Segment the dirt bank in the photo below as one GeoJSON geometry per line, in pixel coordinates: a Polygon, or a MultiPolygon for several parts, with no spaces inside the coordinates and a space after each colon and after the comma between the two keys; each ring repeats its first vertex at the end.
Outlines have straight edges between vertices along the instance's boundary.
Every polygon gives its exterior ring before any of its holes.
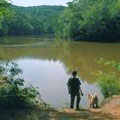
{"type": "Polygon", "coordinates": [[[120,120],[120,96],[116,96],[111,99],[106,100],[105,105],[102,107],[98,109],[81,109],[80,111],[76,111],[71,109],[61,109],[57,110],[51,109],[44,109],[44,110],[40,108],[20,110],[12,110],[10,109],[0,110],[0,120],[120,120]]]}
{"type": "Polygon", "coordinates": [[[101,108],[97,109],[83,109],[82,111],[82,109],[79,111],[75,111],[71,109],[64,109],[59,111],[65,113],[66,113],[70,115],[70,116],[74,116],[74,119],[77,120],[120,120],[120,96],[114,96],[110,98],[105,100],[104,103],[104,104],[101,108]]]}

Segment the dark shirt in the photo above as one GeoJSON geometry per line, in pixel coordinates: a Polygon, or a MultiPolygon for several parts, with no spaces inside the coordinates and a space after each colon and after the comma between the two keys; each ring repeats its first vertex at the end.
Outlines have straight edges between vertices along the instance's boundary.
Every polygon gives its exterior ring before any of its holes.
{"type": "Polygon", "coordinates": [[[72,94],[79,94],[80,87],[81,83],[79,79],[77,78],[70,78],[68,81],[67,86],[68,84],[69,93],[72,94]]]}

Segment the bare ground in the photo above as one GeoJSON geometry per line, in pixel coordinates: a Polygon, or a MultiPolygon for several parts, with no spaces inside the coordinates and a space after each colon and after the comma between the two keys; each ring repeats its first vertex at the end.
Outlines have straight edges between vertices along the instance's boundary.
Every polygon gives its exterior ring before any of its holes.
{"type": "Polygon", "coordinates": [[[111,99],[112,100],[107,100],[104,106],[98,109],[81,109],[80,111],[76,111],[71,109],[58,109],[60,110],[48,109],[44,110],[39,108],[34,109],[20,110],[12,110],[10,109],[0,110],[0,120],[120,120],[120,96],[118,96],[111,99]]]}
{"type": "Polygon", "coordinates": [[[120,120],[120,96],[116,96],[110,99],[106,100],[104,106],[98,109],[83,109],[82,111],[82,109],[79,111],[75,111],[71,109],[67,109],[61,110],[59,111],[72,115],[70,116],[74,116],[76,119],[74,120],[120,120]]]}

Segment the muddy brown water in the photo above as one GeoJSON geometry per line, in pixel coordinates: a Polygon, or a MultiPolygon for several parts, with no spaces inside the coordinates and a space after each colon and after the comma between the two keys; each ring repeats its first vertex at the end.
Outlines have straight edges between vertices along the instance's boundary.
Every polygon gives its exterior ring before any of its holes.
{"type": "Polygon", "coordinates": [[[19,66],[23,71],[22,75],[21,76],[26,80],[27,84],[32,85],[39,87],[40,92],[43,100],[52,106],[55,107],[59,108],[64,107],[68,107],[69,99],[69,95],[67,89],[67,85],[66,85],[69,77],[71,77],[71,73],[74,69],[78,71],[78,76],[80,79],[82,83],[81,87],[83,91],[84,95],[81,99],[80,107],[87,108],[88,106],[87,94],[91,92],[95,92],[97,93],[99,98],[99,102],[103,101],[103,96],[98,85],[97,84],[96,80],[92,74],[90,74],[96,72],[99,70],[99,66],[95,61],[95,59],[103,58],[107,60],[114,60],[118,62],[120,62],[120,57],[119,53],[120,49],[120,44],[118,43],[106,43],[74,42],[66,42],[68,41],[61,42],[53,38],[47,37],[41,37],[37,36],[37,37],[33,36],[35,37],[11,37],[1,38],[0,41],[0,57],[4,58],[6,60],[10,60],[14,61],[19,64],[19,66]]]}

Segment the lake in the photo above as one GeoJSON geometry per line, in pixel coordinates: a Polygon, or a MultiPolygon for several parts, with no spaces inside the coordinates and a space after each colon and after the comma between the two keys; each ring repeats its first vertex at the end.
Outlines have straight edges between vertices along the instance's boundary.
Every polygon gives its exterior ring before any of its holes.
{"type": "Polygon", "coordinates": [[[95,77],[91,74],[98,71],[100,67],[99,66],[95,61],[95,59],[103,58],[107,60],[114,60],[118,62],[120,62],[120,58],[119,54],[120,48],[120,44],[118,43],[105,43],[75,42],[71,42],[67,41],[61,42],[62,40],[59,41],[54,38],[50,37],[43,37],[35,36],[37,37],[31,36],[33,37],[27,36],[29,37],[10,37],[0,38],[0,57],[4,58],[4,60],[10,60],[14,61],[19,64],[19,66],[23,71],[22,75],[21,76],[26,80],[27,84],[32,85],[39,87],[40,92],[43,100],[52,106],[58,108],[68,106],[69,100],[69,96],[67,88],[67,82],[73,70],[77,70],[78,72],[78,76],[80,79],[82,83],[81,87],[83,91],[84,95],[81,100],[80,106],[87,109],[88,105],[87,94],[91,92],[95,92],[97,93],[99,98],[99,102],[103,101],[103,96],[98,85],[97,85],[95,77]]]}

